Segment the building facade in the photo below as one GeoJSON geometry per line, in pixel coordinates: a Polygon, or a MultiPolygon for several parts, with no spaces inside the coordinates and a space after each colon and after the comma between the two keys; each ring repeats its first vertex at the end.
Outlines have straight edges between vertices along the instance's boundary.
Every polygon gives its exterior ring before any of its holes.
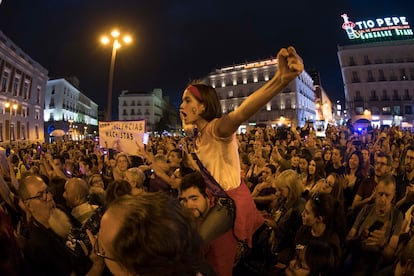
{"type": "Polygon", "coordinates": [[[44,96],[46,84],[48,77],[48,71],[24,52],[0,31],[0,111],[1,115],[0,126],[0,144],[5,145],[12,143],[35,143],[44,141],[44,134],[43,130],[44,126],[43,114],[44,96]]]}
{"type": "Polygon", "coordinates": [[[119,120],[146,120],[146,131],[153,132],[167,130],[175,130],[179,129],[179,121],[178,110],[170,104],[169,98],[163,96],[162,89],[157,88],[150,92],[133,92],[126,90],[123,91],[119,97],[119,120]]]}
{"type": "Polygon", "coordinates": [[[79,90],[79,80],[74,77],[68,77],[66,78],[60,78],[49,80],[46,87],[44,115],[46,139],[50,141],[57,137],[61,137],[64,132],[64,138],[71,140],[82,140],[97,135],[98,127],[98,105],[79,90]],[[57,130],[64,130],[60,133],[55,131],[57,130]]]}
{"type": "Polygon", "coordinates": [[[344,82],[344,89],[347,109],[353,121],[363,118],[370,120],[373,126],[387,125],[412,126],[414,118],[413,116],[414,78],[414,40],[403,40],[401,41],[388,41],[338,47],[338,56],[341,67],[342,75],[344,82]]]}
{"type": "Polygon", "coordinates": [[[349,45],[338,46],[338,57],[343,77],[346,106],[349,116],[354,123],[365,121],[373,126],[390,125],[394,124],[403,128],[412,128],[414,121],[413,113],[414,81],[414,35],[406,17],[400,16],[361,20],[352,22],[347,14],[342,14],[344,21],[342,26],[344,33],[350,40],[349,45]]]}
{"type": "MultiPolygon", "coordinates": [[[[315,108],[315,97],[312,79],[308,73],[304,71],[294,80],[280,93],[273,98],[266,106],[242,125],[240,131],[248,125],[259,124],[274,125],[286,124],[294,127],[299,126],[303,126],[307,120],[314,120],[316,115],[315,108]]],[[[259,60],[259,61],[220,68],[212,72],[205,78],[205,82],[212,86],[216,89],[221,105],[224,114],[237,109],[243,101],[247,97],[273,77],[277,69],[277,59],[259,60]]]]}

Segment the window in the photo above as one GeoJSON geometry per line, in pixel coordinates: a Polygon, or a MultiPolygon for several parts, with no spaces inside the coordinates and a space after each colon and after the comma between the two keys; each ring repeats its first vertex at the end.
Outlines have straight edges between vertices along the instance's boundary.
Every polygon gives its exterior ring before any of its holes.
{"type": "Polygon", "coordinates": [[[374,82],[375,80],[373,74],[371,70],[368,70],[368,76],[367,81],[370,82],[374,82]]]}
{"type": "Polygon", "coordinates": [[[410,105],[408,105],[404,107],[405,114],[413,114],[412,111],[412,106],[410,105]]]}
{"type": "Polygon", "coordinates": [[[26,139],[25,126],[23,125],[21,125],[21,139],[24,140],[26,139]]]}
{"type": "Polygon", "coordinates": [[[10,139],[11,141],[15,141],[15,140],[14,124],[13,123],[10,123],[10,139]]]}
{"type": "Polygon", "coordinates": [[[228,97],[233,97],[233,90],[229,90],[228,93],[228,97]]]}
{"type": "Polygon", "coordinates": [[[364,65],[368,65],[372,63],[371,62],[368,56],[366,56],[368,55],[364,56],[364,65]]]}
{"type": "Polygon", "coordinates": [[[392,114],[391,113],[391,107],[389,106],[386,106],[382,107],[382,113],[386,115],[392,114]]]}
{"type": "Polygon", "coordinates": [[[23,95],[24,99],[28,99],[29,93],[30,82],[31,81],[27,80],[24,82],[23,89],[23,95]]]}
{"type": "Polygon", "coordinates": [[[400,80],[408,80],[407,76],[405,72],[405,70],[406,69],[402,68],[400,70],[400,80]]]}
{"type": "Polygon", "coordinates": [[[379,81],[386,81],[386,80],[383,69],[379,69],[378,74],[379,72],[379,81]]]}
{"type": "Polygon", "coordinates": [[[393,113],[396,115],[401,115],[400,112],[401,114],[400,106],[394,106],[393,109],[393,113]]]}
{"type": "Polygon", "coordinates": [[[13,96],[18,96],[19,94],[19,88],[20,82],[20,78],[16,76],[13,81],[12,90],[13,96]]]}
{"type": "Polygon", "coordinates": [[[380,99],[385,100],[389,100],[387,93],[387,90],[384,89],[382,92],[382,98],[380,99]]]}
{"type": "Polygon", "coordinates": [[[400,100],[400,98],[398,94],[398,90],[396,89],[394,89],[393,92],[393,100],[395,101],[400,100]]]}
{"type": "Polygon", "coordinates": [[[40,104],[41,91],[41,87],[39,85],[37,88],[36,103],[39,104],[40,104]]]}
{"type": "Polygon", "coordinates": [[[364,110],[365,109],[361,106],[357,106],[355,109],[356,116],[357,115],[362,115],[364,110]]]}
{"type": "Polygon", "coordinates": [[[358,74],[356,71],[352,71],[352,81],[353,83],[357,83],[360,82],[358,74]]]}
{"type": "Polygon", "coordinates": [[[350,56],[349,59],[349,66],[353,66],[356,65],[355,61],[353,56],[350,56]]]}
{"type": "Polygon", "coordinates": [[[376,90],[371,90],[370,102],[371,101],[377,101],[378,100],[378,96],[376,94],[376,90]]]}
{"type": "Polygon", "coordinates": [[[4,70],[1,80],[1,88],[0,88],[3,93],[7,92],[7,88],[9,76],[9,72],[5,71],[4,70]]]}

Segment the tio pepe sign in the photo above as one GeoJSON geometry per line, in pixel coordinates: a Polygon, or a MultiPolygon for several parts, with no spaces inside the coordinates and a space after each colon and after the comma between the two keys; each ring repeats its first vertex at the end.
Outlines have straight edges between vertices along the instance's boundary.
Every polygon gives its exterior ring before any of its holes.
{"type": "Polygon", "coordinates": [[[362,20],[356,22],[350,21],[347,14],[342,14],[341,16],[343,19],[342,29],[344,29],[349,39],[354,40],[363,40],[383,38],[395,38],[399,39],[403,37],[413,36],[413,31],[410,26],[405,16],[398,16],[379,18],[374,19],[362,20]]]}

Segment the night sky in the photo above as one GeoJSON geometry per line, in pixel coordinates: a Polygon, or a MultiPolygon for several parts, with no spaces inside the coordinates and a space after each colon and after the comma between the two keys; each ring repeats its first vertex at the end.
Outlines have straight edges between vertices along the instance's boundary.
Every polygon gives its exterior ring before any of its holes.
{"type": "Polygon", "coordinates": [[[117,97],[123,89],[134,91],[150,91],[154,88],[161,88],[175,106],[179,105],[182,91],[189,80],[203,77],[216,68],[273,57],[281,47],[293,45],[303,58],[307,72],[314,69],[320,72],[322,84],[332,100],[343,99],[343,85],[337,55],[337,46],[349,43],[343,30],[341,14],[346,12],[351,20],[372,19],[389,16],[406,16],[410,26],[414,26],[414,2],[410,0],[354,0],[350,1],[306,0],[287,1],[203,0],[144,0],[3,0],[0,6],[0,30],[24,51],[49,71],[49,77],[76,76],[80,79],[80,90],[101,106],[106,107],[106,103],[111,47],[100,45],[100,36],[109,32],[116,25],[121,32],[131,34],[134,39],[133,44],[119,49],[116,61],[114,80],[113,103],[117,105],[117,97]]]}

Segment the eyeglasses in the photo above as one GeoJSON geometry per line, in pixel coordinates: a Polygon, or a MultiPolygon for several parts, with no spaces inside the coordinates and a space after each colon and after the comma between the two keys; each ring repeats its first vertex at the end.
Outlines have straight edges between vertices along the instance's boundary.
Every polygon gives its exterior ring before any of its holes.
{"type": "Polygon", "coordinates": [[[43,201],[47,201],[47,196],[50,192],[48,188],[45,189],[45,190],[38,192],[39,193],[35,196],[24,199],[27,200],[38,199],[43,201]]]}
{"type": "Polygon", "coordinates": [[[104,259],[110,260],[116,262],[117,262],[117,260],[111,257],[109,257],[105,255],[105,251],[99,246],[99,237],[97,234],[93,248],[95,254],[100,257],[104,259]]]}

